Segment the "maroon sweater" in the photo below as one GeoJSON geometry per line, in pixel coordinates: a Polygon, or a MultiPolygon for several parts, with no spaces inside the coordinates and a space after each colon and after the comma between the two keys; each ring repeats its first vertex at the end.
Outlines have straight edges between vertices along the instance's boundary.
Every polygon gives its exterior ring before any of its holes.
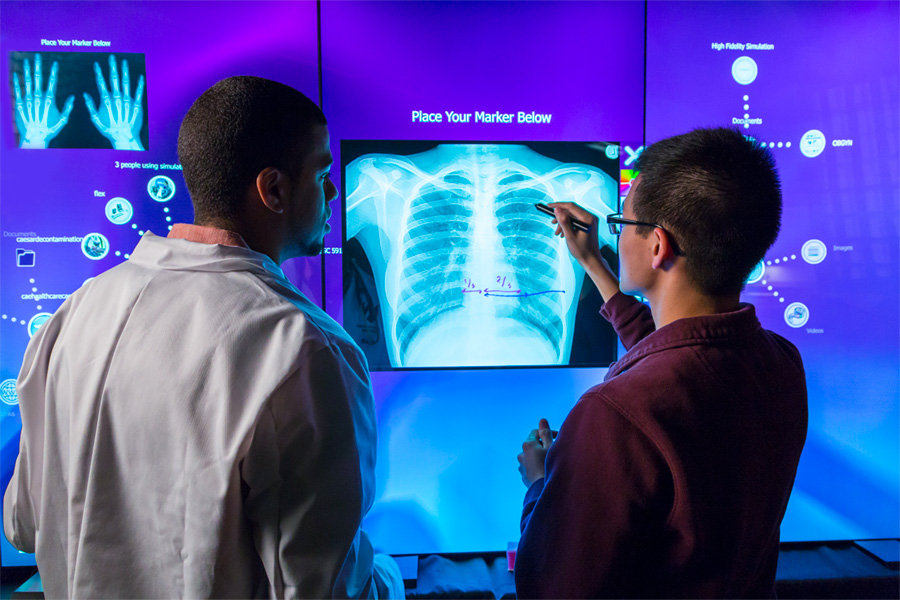
{"type": "Polygon", "coordinates": [[[546,477],[532,484],[526,495],[515,572],[517,592],[520,598],[635,597],[773,597],[781,521],[786,509],[807,431],[807,392],[801,357],[791,342],[761,327],[752,305],[743,305],[737,312],[678,320],[656,331],[648,308],[620,292],[604,305],[602,314],[613,324],[628,352],[610,368],[604,382],[587,391],[568,415],[546,457],[546,477]]]}

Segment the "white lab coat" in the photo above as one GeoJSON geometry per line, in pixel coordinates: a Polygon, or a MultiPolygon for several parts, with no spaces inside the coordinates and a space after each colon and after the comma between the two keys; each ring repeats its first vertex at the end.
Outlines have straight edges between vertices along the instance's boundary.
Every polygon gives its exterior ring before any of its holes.
{"type": "Polygon", "coordinates": [[[380,565],[373,578],[373,550],[360,525],[373,500],[376,438],[374,409],[367,367],[362,353],[337,323],[301,294],[269,257],[248,249],[162,238],[147,233],[127,262],[93,279],[71,296],[29,343],[17,385],[23,428],[17,465],[4,499],[4,532],[14,547],[35,552],[47,597],[370,597],[398,592],[380,565]]]}

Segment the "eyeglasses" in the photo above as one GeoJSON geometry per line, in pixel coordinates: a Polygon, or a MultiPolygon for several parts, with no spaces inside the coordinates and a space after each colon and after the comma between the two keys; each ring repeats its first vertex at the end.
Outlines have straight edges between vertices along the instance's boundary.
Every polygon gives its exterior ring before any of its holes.
{"type": "Polygon", "coordinates": [[[621,234],[624,225],[644,226],[654,228],[659,228],[668,235],[676,255],[683,255],[675,242],[674,237],[671,232],[657,224],[623,218],[621,213],[609,214],[606,219],[610,233],[617,236],[621,234]]]}
{"type": "Polygon", "coordinates": [[[658,225],[651,223],[622,218],[622,213],[609,214],[606,219],[611,234],[616,235],[620,235],[622,231],[622,226],[627,225],[644,226],[666,230],[658,225]]]}

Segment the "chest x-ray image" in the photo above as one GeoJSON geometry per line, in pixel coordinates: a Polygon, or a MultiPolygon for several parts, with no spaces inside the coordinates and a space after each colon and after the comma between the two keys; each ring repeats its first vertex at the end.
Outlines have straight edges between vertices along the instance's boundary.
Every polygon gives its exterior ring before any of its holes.
{"type": "MultiPolygon", "coordinates": [[[[544,143],[528,144],[441,143],[421,152],[422,142],[344,142],[340,148],[344,159],[344,325],[362,347],[373,370],[408,368],[545,366],[579,364],[605,366],[614,360],[615,338],[597,313],[599,302],[584,323],[578,315],[585,273],[569,254],[563,238],[555,236],[551,218],[535,209],[535,203],[569,201],[578,203],[602,218],[618,209],[618,153],[607,144],[544,143]],[[578,339],[581,356],[573,361],[573,340],[578,339]],[[575,162],[573,158],[590,159],[594,164],[575,162]]],[[[600,242],[615,248],[615,241],[605,226],[599,228],[600,242]]]]}

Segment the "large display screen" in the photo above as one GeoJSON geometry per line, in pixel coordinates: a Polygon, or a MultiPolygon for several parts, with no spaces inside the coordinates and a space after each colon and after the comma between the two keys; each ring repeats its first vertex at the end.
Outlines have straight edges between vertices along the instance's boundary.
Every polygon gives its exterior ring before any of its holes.
{"type": "MultiPolygon", "coordinates": [[[[619,148],[617,144],[559,142],[531,144],[446,143],[342,140],[344,205],[343,272],[343,324],[367,355],[370,369],[580,365],[607,366],[615,359],[616,333],[595,309],[600,297],[568,251],[563,237],[554,236],[555,228],[537,206],[555,202],[575,202],[602,217],[618,211],[619,148]]],[[[615,246],[615,238],[605,227],[600,233],[604,246],[615,246]]]]}
{"type": "MultiPolygon", "coordinates": [[[[13,470],[21,427],[14,385],[30,335],[87,279],[125,260],[145,230],[164,235],[173,223],[193,220],[176,153],[177,129],[190,103],[215,81],[234,74],[258,75],[290,84],[320,102],[328,118],[340,200],[336,200],[323,255],[283,265],[293,283],[344,326],[366,353],[372,372],[379,432],[376,502],[363,524],[379,549],[394,553],[498,551],[517,538],[523,487],[515,461],[525,435],[545,416],[557,428],[582,392],[600,381],[622,350],[598,313],[601,299],[534,204],[563,200],[579,201],[601,216],[618,210],[643,145],[700,126],[733,125],[770,147],[782,176],[785,202],[782,235],[747,283],[743,299],[754,303],[763,325],[790,339],[803,354],[810,394],[810,431],[782,534],[784,540],[862,539],[900,536],[900,172],[900,4],[896,2],[153,2],[2,2],[0,9],[0,278],[0,483],[4,490],[13,470]]],[[[4,566],[35,563],[1,539],[0,558],[4,566]]],[[[614,239],[605,238],[607,257],[615,263],[614,239]]]]}

